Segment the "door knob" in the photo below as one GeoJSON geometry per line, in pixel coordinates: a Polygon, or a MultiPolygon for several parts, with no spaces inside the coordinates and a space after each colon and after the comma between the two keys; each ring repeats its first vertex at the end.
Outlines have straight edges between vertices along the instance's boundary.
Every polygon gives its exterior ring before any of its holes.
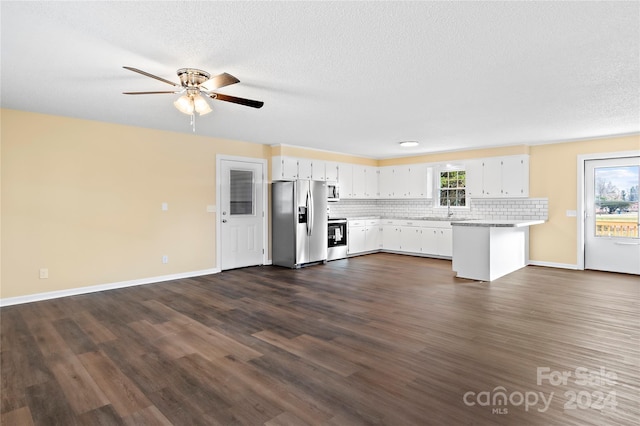
{"type": "Polygon", "coordinates": [[[227,223],[227,219],[223,219],[222,221],[223,223],[227,223]]]}

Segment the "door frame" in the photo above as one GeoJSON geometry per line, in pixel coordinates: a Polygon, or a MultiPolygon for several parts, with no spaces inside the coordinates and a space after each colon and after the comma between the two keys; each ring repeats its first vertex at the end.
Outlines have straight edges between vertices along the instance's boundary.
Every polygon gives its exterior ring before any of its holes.
{"type": "Polygon", "coordinates": [[[268,226],[267,228],[269,214],[268,189],[268,162],[266,159],[218,154],[216,156],[216,224],[215,228],[216,236],[216,268],[222,272],[221,257],[221,216],[219,212],[221,201],[221,185],[222,181],[221,176],[221,162],[225,160],[261,164],[263,172],[262,185],[262,207],[264,214],[262,219],[263,231],[263,240],[262,242],[263,248],[262,264],[267,265],[268,249],[268,226]]]}
{"type": "Polygon", "coordinates": [[[603,160],[621,158],[638,157],[638,151],[622,151],[618,152],[598,153],[578,155],[577,160],[577,250],[577,270],[585,270],[585,222],[586,218],[585,193],[586,189],[585,174],[586,161],[595,160],[603,160]]]}

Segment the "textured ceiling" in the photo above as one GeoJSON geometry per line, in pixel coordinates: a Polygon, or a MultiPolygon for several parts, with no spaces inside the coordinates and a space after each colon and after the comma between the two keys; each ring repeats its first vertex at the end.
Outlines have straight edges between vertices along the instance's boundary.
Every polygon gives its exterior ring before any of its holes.
{"type": "Polygon", "coordinates": [[[190,133],[189,117],[177,112],[172,104],[177,95],[124,96],[121,91],[170,90],[171,86],[123,69],[125,64],[177,82],[176,69],[193,66],[215,74],[226,71],[242,81],[219,92],[266,102],[260,110],[212,100],[213,113],[197,119],[197,134],[267,144],[288,144],[379,158],[480,147],[542,143],[640,132],[640,2],[142,2],[1,2],[1,107],[190,133]],[[402,149],[397,146],[401,140],[420,140],[418,148],[402,149]]]}

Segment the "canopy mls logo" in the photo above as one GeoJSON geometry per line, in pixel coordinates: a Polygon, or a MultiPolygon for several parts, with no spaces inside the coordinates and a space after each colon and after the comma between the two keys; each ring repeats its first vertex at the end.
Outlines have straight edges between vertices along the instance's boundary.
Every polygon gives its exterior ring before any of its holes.
{"type": "Polygon", "coordinates": [[[516,406],[524,405],[527,412],[534,406],[540,412],[546,412],[553,398],[554,393],[552,392],[547,399],[545,394],[541,392],[530,391],[524,392],[515,391],[508,394],[506,388],[499,386],[490,391],[484,391],[477,393],[469,391],[464,394],[463,399],[466,406],[492,406],[492,414],[508,414],[508,410],[507,405],[516,406]],[[537,407],[540,402],[542,407],[537,407]]]}
{"type": "MultiPolygon", "coordinates": [[[[566,386],[572,383],[577,386],[592,388],[588,390],[569,390],[563,393],[565,399],[564,410],[587,409],[595,409],[603,413],[607,410],[615,410],[617,404],[615,391],[608,391],[600,390],[617,384],[617,376],[614,372],[608,371],[603,367],[598,370],[590,370],[584,367],[579,367],[572,371],[553,371],[548,367],[537,367],[536,384],[540,386],[547,384],[553,386],[566,386]]],[[[556,392],[550,392],[548,395],[540,391],[514,391],[509,393],[505,387],[497,386],[491,391],[483,391],[479,392],[469,391],[463,395],[463,401],[465,405],[470,407],[474,406],[491,407],[492,414],[509,414],[509,406],[516,407],[524,406],[526,412],[534,408],[542,414],[548,410],[556,392]]]]}

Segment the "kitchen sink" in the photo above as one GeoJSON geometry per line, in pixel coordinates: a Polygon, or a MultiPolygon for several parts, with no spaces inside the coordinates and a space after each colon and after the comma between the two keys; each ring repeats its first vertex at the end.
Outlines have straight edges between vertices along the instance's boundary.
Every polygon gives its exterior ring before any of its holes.
{"type": "Polygon", "coordinates": [[[469,220],[471,219],[467,218],[452,216],[454,217],[422,217],[417,219],[421,220],[440,221],[460,221],[469,220]]]}

